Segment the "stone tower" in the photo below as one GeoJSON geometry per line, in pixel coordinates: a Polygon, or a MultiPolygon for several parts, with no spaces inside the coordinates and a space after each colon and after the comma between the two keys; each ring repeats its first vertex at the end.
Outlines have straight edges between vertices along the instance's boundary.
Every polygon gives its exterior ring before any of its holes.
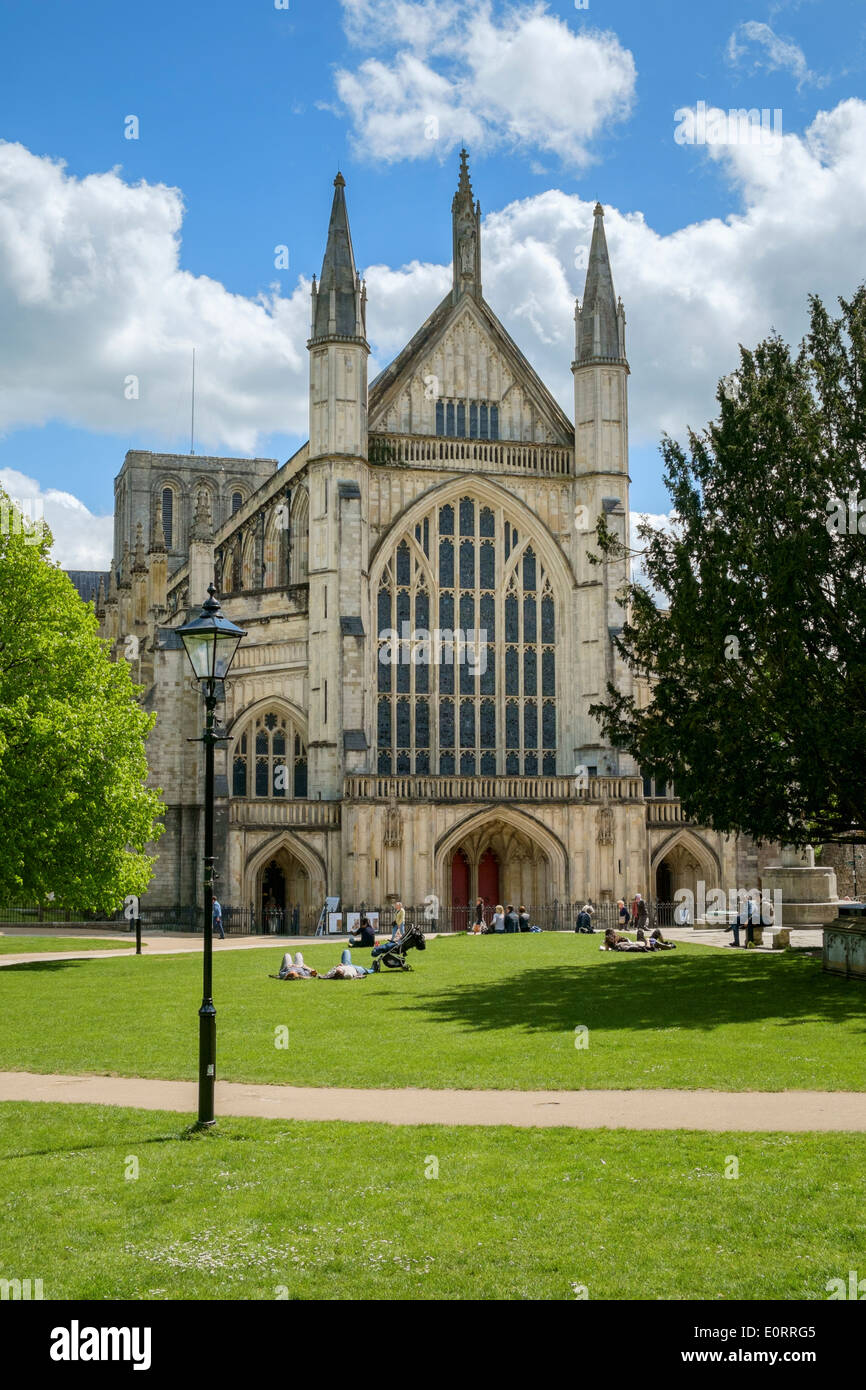
{"type": "Polygon", "coordinates": [[[593,536],[599,515],[622,541],[628,543],[629,492],[627,395],[629,370],[625,346],[625,311],[615,294],[605,233],[603,208],[597,202],[583,300],[576,302],[574,380],[575,412],[575,474],[574,563],[581,594],[581,634],[577,675],[579,760],[600,774],[633,771],[633,764],[606,750],[596,723],[588,714],[589,705],[604,698],[610,680],[624,691],[630,689],[630,674],[616,652],[612,640],[623,624],[624,612],[616,597],[628,579],[628,560],[592,565],[586,551],[598,553],[593,536]]]}
{"type": "Polygon", "coordinates": [[[364,668],[366,636],[362,618],[362,596],[368,569],[367,488],[367,388],[366,289],[356,269],[345,199],[345,180],[337,173],[327,243],[319,284],[313,281],[310,351],[309,536],[309,796],[332,800],[341,796],[343,771],[364,768],[367,747],[364,668]]]}

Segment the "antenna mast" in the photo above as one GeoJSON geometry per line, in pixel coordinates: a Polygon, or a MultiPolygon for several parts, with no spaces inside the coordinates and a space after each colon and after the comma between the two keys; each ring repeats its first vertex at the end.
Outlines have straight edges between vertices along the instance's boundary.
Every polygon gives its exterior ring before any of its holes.
{"type": "Polygon", "coordinates": [[[195,408],[195,348],[192,349],[192,384],[191,407],[191,430],[190,453],[192,456],[195,453],[194,444],[195,408]]]}

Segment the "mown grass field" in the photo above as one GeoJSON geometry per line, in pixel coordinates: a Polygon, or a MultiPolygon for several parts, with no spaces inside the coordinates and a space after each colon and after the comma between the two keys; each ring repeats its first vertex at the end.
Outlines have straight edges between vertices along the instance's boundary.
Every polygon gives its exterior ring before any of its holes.
{"type": "MultiPolygon", "coordinates": [[[[599,952],[599,936],[549,935],[440,939],[413,956],[415,971],[348,982],[315,980],[287,983],[267,978],[278,969],[282,950],[215,951],[214,980],[218,1033],[218,1076],[227,1080],[358,1087],[555,1088],[863,1089],[866,1072],[866,1001],[862,985],[822,974],[819,961],[799,955],[725,951],[691,944],[657,956],[625,956],[599,952]],[[586,1048],[575,1047],[578,1027],[588,1028],[586,1048]],[[288,1047],[276,1046],[288,1028],[288,1047]]],[[[20,963],[0,970],[0,1069],[118,1074],[187,1079],[197,1076],[197,1009],[200,1002],[201,957],[190,955],[20,963]]],[[[340,959],[338,943],[311,945],[304,952],[309,963],[323,970],[340,959]]],[[[362,964],[370,953],[354,953],[362,964]]]]}
{"type": "Polygon", "coordinates": [[[827,1299],[827,1281],[866,1267],[862,1214],[866,1197],[866,1135],[765,1135],[412,1127],[226,1119],[213,1132],[189,1136],[187,1117],[104,1107],[0,1104],[0,1227],[4,1278],[42,1278],[44,1299],[336,1299],[573,1299],[583,1286],[589,1299],[827,1299]]]}
{"type": "Polygon", "coordinates": [[[129,941],[87,938],[73,939],[66,937],[37,937],[21,935],[23,936],[0,936],[0,954],[21,954],[25,953],[122,949],[134,946],[134,941],[129,941]]]}

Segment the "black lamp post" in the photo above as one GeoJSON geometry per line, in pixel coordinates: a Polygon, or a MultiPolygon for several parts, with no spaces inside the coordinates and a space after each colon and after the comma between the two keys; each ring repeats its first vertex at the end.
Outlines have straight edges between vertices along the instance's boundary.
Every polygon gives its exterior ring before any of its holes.
{"type": "Polygon", "coordinates": [[[226,677],[240,642],[247,633],[223,617],[212,583],[208,589],[208,596],[198,617],[177,630],[182,640],[196,678],[200,682],[206,706],[206,723],[202,741],[205,747],[204,902],[203,996],[199,1016],[199,1125],[215,1124],[214,1099],[216,1057],[216,1012],[212,995],[213,872],[214,768],[216,685],[226,677]]]}

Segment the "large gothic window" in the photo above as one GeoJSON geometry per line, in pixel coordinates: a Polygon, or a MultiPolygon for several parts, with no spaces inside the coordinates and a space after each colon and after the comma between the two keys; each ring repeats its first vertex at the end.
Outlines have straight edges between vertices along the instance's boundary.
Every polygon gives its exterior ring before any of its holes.
{"type": "Polygon", "coordinates": [[[382,571],[377,592],[377,768],[380,773],[488,775],[551,775],[556,773],[555,601],[551,581],[528,537],[521,535],[506,512],[467,496],[436,508],[396,543],[382,571]]]}
{"type": "Polygon", "coordinates": [[[243,729],[234,746],[232,773],[232,795],[243,798],[302,798],[307,796],[307,753],[305,741],[291,719],[280,713],[271,711],[261,714],[243,729]]]}

